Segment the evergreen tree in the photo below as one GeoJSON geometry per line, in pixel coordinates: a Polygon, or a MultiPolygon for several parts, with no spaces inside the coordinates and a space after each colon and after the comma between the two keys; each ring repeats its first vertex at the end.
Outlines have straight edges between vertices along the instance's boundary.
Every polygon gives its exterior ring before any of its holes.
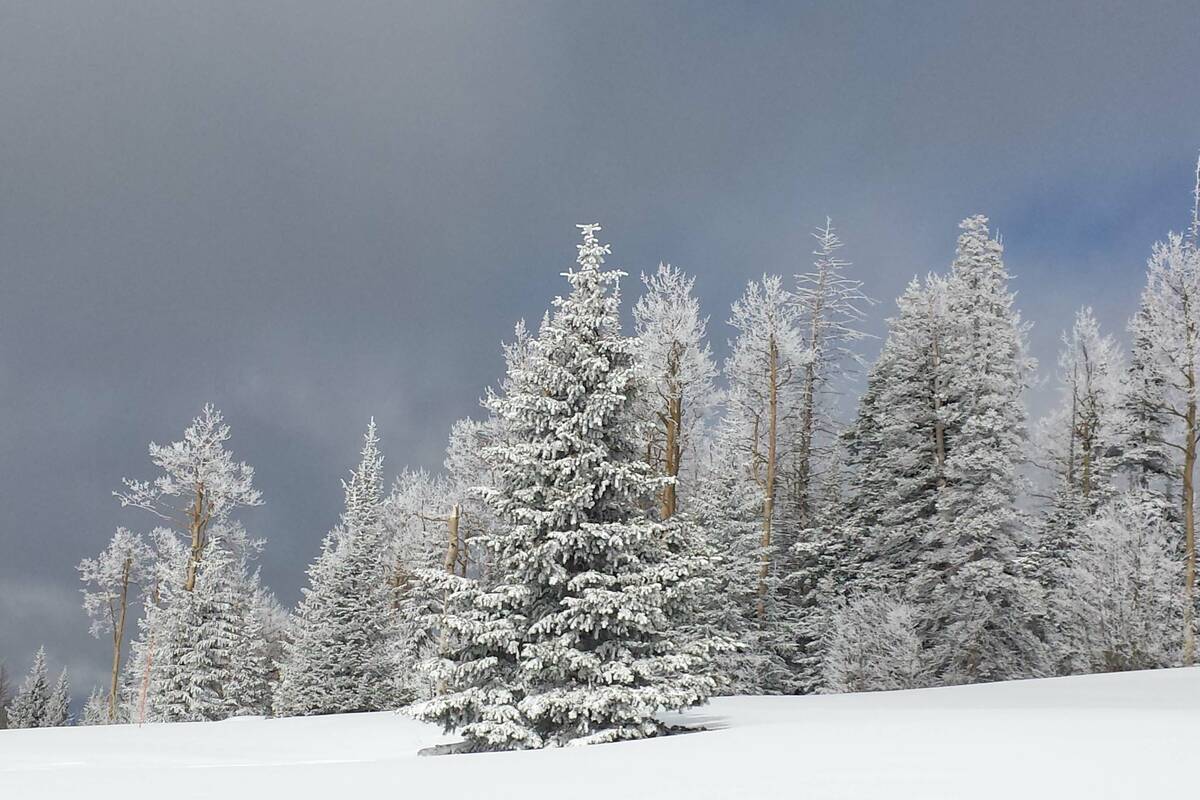
{"type": "Polygon", "coordinates": [[[897,301],[898,315],[890,320],[888,334],[878,359],[871,370],[857,420],[845,437],[851,474],[844,538],[853,549],[848,555],[847,569],[861,588],[899,595],[909,592],[924,567],[924,556],[937,545],[935,520],[939,492],[946,484],[946,397],[949,375],[944,354],[952,331],[946,304],[946,282],[932,275],[922,283],[914,279],[897,301]]]}
{"type": "Polygon", "coordinates": [[[522,364],[509,374],[504,396],[490,395],[488,404],[511,440],[485,451],[496,482],[483,494],[507,526],[482,544],[489,549],[490,575],[479,583],[445,573],[428,579],[440,581],[449,600],[443,624],[448,658],[438,677],[440,694],[415,709],[421,717],[461,731],[470,749],[506,749],[639,738],[662,732],[655,712],[700,703],[713,688],[694,643],[678,626],[682,612],[676,605],[680,584],[705,566],[692,532],[676,522],[654,523],[643,510],[663,486],[643,459],[632,405],[637,381],[634,343],[620,335],[618,273],[601,269],[608,248],[596,239],[597,225],[585,225],[576,269],[566,273],[572,291],[543,323],[522,364]]]}
{"type": "Polygon", "coordinates": [[[1200,426],[1200,403],[1197,386],[1200,381],[1200,244],[1193,238],[1171,233],[1164,242],[1155,244],[1148,266],[1147,281],[1138,312],[1131,324],[1135,350],[1134,364],[1141,370],[1141,382],[1129,388],[1136,407],[1133,416],[1137,423],[1126,460],[1140,467],[1143,481],[1151,481],[1158,470],[1175,466],[1166,488],[1178,500],[1184,567],[1181,590],[1183,597],[1183,665],[1192,666],[1195,656],[1195,477],[1200,426]],[[1173,457],[1169,462],[1163,457],[1168,451],[1173,457]]]}
{"type": "Polygon", "coordinates": [[[348,482],[344,482],[345,508],[339,526],[326,536],[319,559],[308,569],[310,583],[297,610],[295,637],[286,649],[275,707],[276,715],[319,714],[380,710],[391,705],[390,652],[389,637],[394,616],[393,595],[388,579],[385,536],[383,526],[382,461],[373,419],[365,433],[360,462],[348,482]]]}
{"type": "Polygon", "coordinates": [[[258,575],[247,570],[248,558],[260,548],[262,543],[248,540],[239,525],[211,529],[191,591],[179,579],[186,571],[191,555],[168,530],[160,529],[152,535],[160,560],[139,639],[131,649],[130,670],[125,693],[132,707],[132,720],[179,721],[219,720],[242,714],[264,714],[269,706],[267,683],[271,666],[262,656],[266,641],[254,617],[254,599],[259,592],[258,575]]]}
{"type": "Polygon", "coordinates": [[[1044,653],[1036,632],[1041,624],[1042,598],[1038,586],[1024,576],[1020,556],[1024,543],[1016,505],[1017,470],[1023,456],[1025,415],[1022,396],[1033,364],[1026,354],[1024,329],[1013,304],[1000,243],[989,237],[986,217],[978,216],[964,220],[951,276],[946,287],[947,312],[954,326],[944,351],[946,444],[945,485],[938,488],[936,548],[927,551],[917,589],[926,615],[923,635],[933,644],[933,659],[944,680],[952,683],[1009,679],[1042,674],[1044,653]]]}
{"type": "Polygon", "coordinates": [[[8,727],[14,729],[44,727],[48,715],[51,690],[48,680],[45,652],[44,647],[40,647],[36,654],[30,671],[7,709],[8,727]]]}
{"type": "Polygon", "coordinates": [[[82,710],[78,723],[83,726],[91,726],[111,724],[115,720],[110,720],[109,713],[109,698],[98,686],[94,686],[82,710]]]}
{"type": "Polygon", "coordinates": [[[69,724],[70,686],[65,667],[61,672],[47,700],[45,715],[41,723],[41,727],[60,727],[69,724]]]}

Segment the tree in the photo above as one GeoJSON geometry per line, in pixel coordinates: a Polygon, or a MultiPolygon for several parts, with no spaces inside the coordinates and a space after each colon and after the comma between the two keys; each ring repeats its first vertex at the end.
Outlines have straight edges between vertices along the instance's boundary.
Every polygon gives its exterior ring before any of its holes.
{"type": "Polygon", "coordinates": [[[725,422],[739,433],[729,439],[743,460],[746,475],[759,489],[761,496],[761,537],[760,562],[757,580],[757,613],[760,620],[767,617],[773,574],[778,567],[775,554],[784,549],[774,540],[783,428],[797,418],[798,379],[812,355],[803,347],[797,326],[796,307],[777,276],[764,276],[761,283],[751,282],[740,299],[734,303],[729,324],[738,331],[724,368],[729,386],[729,407],[725,422]]]}
{"type": "Polygon", "coordinates": [[[156,529],[151,536],[158,554],[153,587],[141,622],[142,636],[131,647],[132,674],[127,684],[135,710],[130,715],[133,720],[180,721],[220,720],[239,714],[264,714],[270,705],[268,678],[271,666],[266,656],[267,645],[254,602],[260,591],[257,572],[249,572],[248,562],[261,548],[261,542],[248,540],[239,525],[211,529],[191,591],[178,578],[185,573],[192,558],[190,547],[182,546],[170,529],[156,529]]]}
{"type": "Polygon", "coordinates": [[[0,731],[9,727],[7,709],[10,702],[11,702],[13,689],[9,672],[5,662],[0,661],[0,731]]]}
{"type": "Polygon", "coordinates": [[[703,570],[693,533],[675,521],[653,522],[644,511],[664,485],[641,457],[642,434],[632,412],[637,381],[634,343],[620,334],[617,282],[621,273],[601,269],[609,248],[597,241],[597,225],[585,225],[576,269],[566,272],[571,294],[555,300],[555,313],[544,321],[524,361],[508,374],[504,396],[490,394],[487,405],[505,428],[507,441],[484,451],[496,481],[483,494],[506,526],[481,542],[488,550],[489,576],[480,582],[438,571],[422,577],[445,590],[446,667],[438,673],[439,694],[415,708],[419,716],[463,733],[467,749],[511,749],[641,738],[662,732],[654,712],[700,703],[714,687],[695,642],[678,626],[682,614],[672,594],[686,576],[703,570]]]}
{"type": "Polygon", "coordinates": [[[109,700],[108,693],[104,692],[99,686],[94,686],[81,712],[78,725],[87,726],[93,726],[111,724],[115,721],[109,717],[109,700]]]}
{"type": "Polygon", "coordinates": [[[70,687],[66,669],[64,668],[61,672],[48,698],[44,717],[41,724],[42,727],[60,727],[69,724],[70,687]]]}
{"type": "Polygon", "coordinates": [[[872,366],[856,420],[844,436],[850,475],[844,537],[850,548],[845,569],[854,588],[869,589],[900,596],[909,593],[927,565],[925,557],[937,545],[937,498],[946,484],[946,401],[950,379],[945,354],[953,329],[947,308],[947,281],[932,275],[923,281],[912,280],[897,301],[898,314],[889,320],[888,334],[876,363],[872,366]]]}
{"type": "Polygon", "coordinates": [[[761,561],[761,494],[757,486],[746,480],[737,457],[722,437],[707,444],[705,464],[698,477],[692,515],[715,557],[711,589],[703,599],[696,624],[707,631],[721,634],[739,645],[717,654],[715,660],[719,692],[725,694],[758,694],[789,690],[792,685],[792,671],[786,655],[790,654],[790,628],[779,622],[775,613],[765,620],[757,615],[758,577],[761,561]]]}
{"type": "Polygon", "coordinates": [[[946,446],[945,484],[938,489],[936,546],[925,551],[925,563],[917,589],[926,615],[922,636],[933,643],[934,662],[945,680],[952,683],[1009,679],[1043,674],[1043,651],[1037,633],[1043,611],[1039,587],[1025,576],[1019,557],[1025,545],[1016,506],[1017,472],[1025,448],[1023,394],[1034,362],[1027,356],[1022,324],[1010,291],[1000,243],[990,238],[985,216],[964,219],[946,295],[947,312],[954,326],[942,355],[946,372],[944,413],[946,446]]]}
{"type": "Polygon", "coordinates": [[[226,522],[231,512],[239,507],[261,505],[261,495],[253,486],[253,468],[242,462],[235,462],[231,453],[224,447],[231,434],[219,411],[209,403],[185,431],[183,440],[164,446],[151,442],[149,446],[151,460],[163,473],[152,481],[123,480],[125,490],[113,492],[122,505],[145,509],[182,532],[190,539],[191,555],[184,580],[184,588],[190,592],[195,584],[198,565],[205,550],[210,528],[226,522]]]}
{"type": "Polygon", "coordinates": [[[661,263],[653,276],[642,275],[645,292],[633,308],[639,363],[645,383],[644,399],[649,405],[648,459],[670,480],[663,486],[660,504],[660,519],[670,518],[677,511],[681,465],[696,426],[714,402],[716,392],[713,382],[717,372],[706,338],[707,318],[701,316],[699,302],[693,294],[694,278],[687,277],[683,271],[661,263]]]}
{"type": "Polygon", "coordinates": [[[799,380],[799,407],[794,446],[789,454],[789,478],[791,500],[795,505],[799,527],[809,527],[814,510],[815,469],[822,436],[829,437],[836,433],[836,425],[831,417],[830,396],[840,378],[844,378],[849,367],[861,364],[862,358],[853,347],[867,335],[858,327],[864,317],[863,307],[874,302],[862,292],[862,282],[847,277],[845,273],[850,264],[838,255],[843,245],[834,228],[829,217],[813,234],[817,243],[812,271],[795,276],[797,287],[792,297],[797,311],[796,323],[801,333],[801,346],[807,354],[799,380]]]}
{"type": "Polygon", "coordinates": [[[1134,396],[1144,407],[1139,418],[1164,424],[1164,430],[1149,428],[1146,432],[1152,443],[1176,453],[1183,536],[1184,571],[1183,575],[1182,658],[1184,666],[1192,666],[1195,659],[1195,473],[1198,438],[1200,434],[1197,417],[1197,380],[1200,363],[1200,248],[1194,238],[1171,233],[1165,241],[1155,245],[1148,263],[1147,283],[1142,295],[1140,309],[1130,325],[1136,349],[1135,361],[1147,374],[1149,391],[1134,396]]]}
{"type": "Polygon", "coordinates": [[[914,606],[892,595],[870,590],[838,605],[834,612],[828,641],[825,645],[824,684],[829,692],[859,692],[916,688],[922,686],[925,675],[922,657],[922,643],[917,631],[919,612],[914,606]]]}
{"type": "Polygon", "coordinates": [[[31,669],[11,703],[7,708],[8,727],[15,729],[44,727],[51,695],[51,688],[48,682],[45,649],[41,646],[35,655],[31,669]]]}
{"type": "Polygon", "coordinates": [[[141,584],[150,569],[152,553],[141,537],[124,528],[118,528],[108,546],[94,559],[84,559],[78,566],[81,580],[91,588],[83,590],[83,607],[93,621],[89,632],[98,639],[103,632],[110,632],[112,640],[112,663],[107,715],[110,722],[116,721],[122,651],[128,610],[131,601],[130,590],[141,584]]]}
{"type": "Polygon", "coordinates": [[[1054,588],[1061,582],[1074,535],[1078,528],[1112,493],[1111,479],[1117,465],[1121,444],[1123,402],[1121,382],[1125,367],[1115,340],[1102,334],[1090,308],[1085,307],[1078,312],[1071,331],[1063,334],[1063,347],[1059,359],[1059,404],[1039,425],[1039,464],[1051,473],[1054,493],[1043,520],[1037,550],[1038,574],[1043,587],[1054,588]]]}
{"type": "Polygon", "coordinates": [[[319,559],[309,568],[310,583],[297,610],[296,638],[286,647],[275,711],[279,715],[336,713],[379,710],[390,705],[388,666],[390,634],[394,609],[392,588],[389,584],[387,553],[383,527],[382,462],[374,420],[366,430],[360,461],[348,482],[344,481],[345,507],[339,525],[326,536],[319,559]]]}
{"type": "Polygon", "coordinates": [[[1179,661],[1183,606],[1178,588],[1183,570],[1171,541],[1173,533],[1167,504],[1153,493],[1139,490],[1117,496],[1082,527],[1073,546],[1066,578],[1056,590],[1061,596],[1060,607],[1066,610],[1064,624],[1065,654],[1073,671],[1080,672],[1133,670],[1175,666],[1179,661]]]}

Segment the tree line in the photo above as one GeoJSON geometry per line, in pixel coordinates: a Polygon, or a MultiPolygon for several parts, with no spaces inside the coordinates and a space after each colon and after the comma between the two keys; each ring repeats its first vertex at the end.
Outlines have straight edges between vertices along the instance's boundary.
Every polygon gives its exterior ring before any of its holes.
{"type": "MultiPolygon", "coordinates": [[[[112,643],[111,681],[93,692],[80,719],[88,723],[213,720],[241,714],[305,715],[399,708],[460,733],[464,750],[527,748],[639,738],[666,732],[656,714],[701,703],[712,694],[865,691],[1194,664],[1195,655],[1195,474],[1200,346],[1200,213],[1194,205],[1190,228],[1153,245],[1125,351],[1085,306],[1062,337],[1054,410],[1030,425],[1024,398],[1037,373],[1000,244],[981,215],[963,220],[950,270],[913,279],[898,299],[876,359],[868,363],[864,321],[875,303],[854,276],[831,221],[817,228],[812,265],[791,278],[771,274],[750,282],[729,313],[729,356],[718,365],[691,276],[665,263],[642,279],[631,336],[622,332],[620,280],[596,225],[584,225],[566,290],[533,330],[520,322],[503,350],[505,377],[485,393],[482,416],[453,424],[442,473],[405,470],[388,487],[375,422],[366,429],[359,462],[344,482],[344,511],[311,565],[298,607],[285,611],[261,582],[255,564],[264,546],[238,520],[239,510],[261,504],[252,468],[234,458],[222,414],[207,405],[176,443],[149,446],[157,477],[125,481],[115,497],[154,525],[145,535],[121,527],[101,554],[79,564],[92,633],[112,643]],[[843,420],[844,395],[862,386],[854,415],[843,420]]],[[[61,724],[41,652],[8,712],[14,725],[61,724]]]]}

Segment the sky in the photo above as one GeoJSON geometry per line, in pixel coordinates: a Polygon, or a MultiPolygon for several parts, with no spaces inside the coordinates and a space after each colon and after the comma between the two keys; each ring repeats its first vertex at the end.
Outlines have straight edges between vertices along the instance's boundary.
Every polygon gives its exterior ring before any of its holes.
{"type": "MultiPolygon", "coordinates": [[[[1194,2],[821,3],[523,2],[0,2],[0,660],[21,675],[43,642],[52,667],[69,666],[78,696],[105,678],[110,646],[88,636],[75,564],[101,550],[117,525],[146,530],[154,521],[111,497],[123,477],[153,478],[147,443],[173,441],[207,401],[218,405],[233,428],[232,451],[253,466],[266,503],[241,515],[251,533],[267,538],[262,577],[289,606],[298,599],[304,569],[341,509],[340,479],[353,464],[367,419],[377,419],[391,475],[406,466],[439,468],[450,423],[480,412],[478,398],[502,370],[500,345],[519,318],[540,319],[574,257],[578,222],[600,222],[631,298],[638,274],[666,260],[695,275],[717,354],[726,352],[728,307],[750,278],[807,269],[813,228],[831,215],[868,293],[879,299],[868,326],[882,334],[895,298],[913,276],[948,269],[960,219],[984,212],[1000,234],[1042,376],[1052,377],[1058,335],[1084,303],[1116,334],[1133,310],[1152,242],[1187,225],[1200,131],[1200,23],[1194,2]]],[[[1038,386],[1030,400],[1036,411],[1051,389],[1038,386]]]]}

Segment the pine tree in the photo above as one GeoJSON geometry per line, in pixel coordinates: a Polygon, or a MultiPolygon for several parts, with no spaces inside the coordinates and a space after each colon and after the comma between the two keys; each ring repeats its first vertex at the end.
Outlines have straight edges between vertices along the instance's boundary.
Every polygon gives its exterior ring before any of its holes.
{"type": "Polygon", "coordinates": [[[298,608],[295,638],[286,649],[275,710],[280,715],[335,713],[380,710],[392,704],[388,639],[393,621],[393,593],[388,578],[387,551],[383,527],[382,460],[373,419],[365,433],[360,462],[348,482],[344,482],[345,508],[339,526],[326,536],[320,558],[309,569],[310,584],[298,608]]]}
{"type": "Polygon", "coordinates": [[[760,564],[761,494],[757,487],[745,480],[728,448],[719,440],[709,444],[707,463],[699,475],[693,513],[699,530],[703,531],[711,550],[716,554],[712,579],[712,589],[703,599],[696,623],[706,631],[726,636],[738,645],[715,656],[715,670],[719,677],[718,691],[723,694],[757,694],[790,686],[792,678],[790,665],[780,654],[778,645],[783,636],[778,626],[757,616],[757,587],[760,564]]]}
{"type": "Polygon", "coordinates": [[[47,700],[45,715],[41,722],[41,727],[59,727],[69,725],[70,715],[69,709],[70,701],[70,687],[66,669],[64,668],[61,672],[47,700]]]}
{"type": "Polygon", "coordinates": [[[31,669],[7,710],[8,727],[14,729],[43,727],[47,717],[51,691],[48,681],[45,651],[44,647],[40,647],[35,656],[31,669]]]}
{"type": "Polygon", "coordinates": [[[126,688],[133,720],[184,721],[219,720],[242,714],[265,714],[270,700],[263,696],[271,666],[262,656],[265,640],[254,618],[254,599],[260,591],[257,573],[248,572],[248,559],[261,548],[261,542],[248,540],[239,525],[211,528],[191,591],[178,579],[187,571],[191,556],[190,549],[179,545],[172,532],[161,528],[151,535],[159,554],[154,584],[141,625],[141,637],[132,645],[126,688]]]}
{"type": "Polygon", "coordinates": [[[946,481],[946,396],[949,378],[944,354],[952,331],[946,304],[946,281],[930,275],[923,283],[914,279],[897,301],[898,315],[889,320],[889,330],[883,348],[870,372],[857,420],[845,436],[850,477],[844,538],[849,548],[847,568],[857,587],[901,596],[911,590],[923,568],[925,554],[937,545],[935,520],[939,493],[946,481]]]}
{"type": "Polygon", "coordinates": [[[1025,415],[1022,396],[1033,364],[1026,354],[1023,326],[1013,304],[1000,243],[989,237],[986,217],[978,216],[965,219],[946,293],[947,311],[954,327],[943,354],[947,376],[945,405],[946,435],[945,485],[939,488],[937,548],[925,552],[925,563],[917,590],[926,614],[924,637],[933,644],[933,660],[945,680],[952,683],[1008,679],[1043,674],[1044,651],[1036,633],[1041,623],[1042,599],[1038,586],[1024,576],[1020,557],[1024,544],[1016,504],[1018,466],[1023,456],[1025,415]]]}
{"type": "Polygon", "coordinates": [[[109,699],[106,693],[98,686],[94,686],[81,712],[78,725],[87,726],[92,726],[112,724],[115,720],[109,718],[109,699]]]}
{"type": "Polygon", "coordinates": [[[566,273],[572,293],[555,301],[555,314],[544,321],[523,363],[509,374],[504,396],[490,395],[488,404],[511,440],[486,451],[496,482],[483,494],[507,526],[482,544],[489,548],[490,576],[480,583],[440,572],[449,603],[443,623],[448,649],[447,667],[438,675],[441,693],[415,709],[421,717],[461,731],[469,749],[510,749],[640,738],[663,732],[655,712],[700,703],[714,687],[696,651],[680,652],[687,634],[677,628],[682,614],[675,593],[683,580],[703,568],[692,532],[677,523],[652,522],[643,510],[663,486],[643,460],[633,406],[637,377],[633,342],[620,335],[618,272],[601,270],[608,248],[596,239],[597,225],[585,225],[576,269],[566,273]]]}

